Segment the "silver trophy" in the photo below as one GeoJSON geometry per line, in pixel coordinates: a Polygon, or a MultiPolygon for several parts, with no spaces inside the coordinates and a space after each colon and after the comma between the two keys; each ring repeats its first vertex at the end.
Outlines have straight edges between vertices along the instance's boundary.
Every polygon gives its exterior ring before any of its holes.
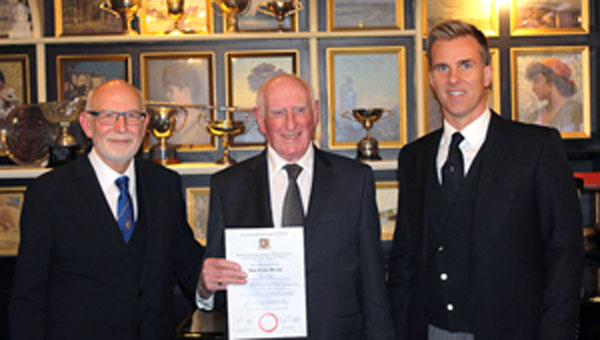
{"type": "Polygon", "coordinates": [[[174,27],[166,32],[166,34],[175,35],[179,35],[184,33],[179,27],[180,21],[184,13],[184,0],[166,0],[168,13],[169,16],[174,23],[174,27]]]}
{"type": "Polygon", "coordinates": [[[289,1],[271,1],[263,3],[262,5],[258,7],[258,11],[271,16],[275,17],[278,23],[278,31],[283,33],[283,22],[286,17],[293,14],[297,13],[303,9],[302,3],[294,0],[289,1]]]}
{"type": "Polygon", "coordinates": [[[124,30],[126,35],[138,35],[138,32],[134,30],[132,26],[132,22],[136,14],[142,5],[142,0],[104,0],[99,6],[100,9],[110,13],[116,16],[121,18],[122,26],[124,30]]]}
{"type": "Polygon", "coordinates": [[[250,3],[251,0],[214,0],[214,2],[217,6],[217,8],[221,11],[216,13],[226,18],[227,33],[239,32],[239,28],[238,24],[237,17],[242,14],[249,9],[250,3]]]}
{"type": "Polygon", "coordinates": [[[158,141],[157,145],[153,146],[150,151],[150,158],[156,162],[164,165],[181,163],[176,156],[175,146],[168,143],[168,139],[171,135],[179,130],[176,127],[176,118],[181,113],[185,115],[184,122],[180,126],[184,126],[187,120],[187,111],[182,107],[157,106],[159,107],[148,107],[147,112],[149,116],[149,121],[148,128],[150,131],[158,141]]]}
{"type": "Polygon", "coordinates": [[[381,158],[378,153],[378,142],[375,138],[371,136],[370,131],[375,122],[379,120],[391,117],[393,114],[392,110],[381,108],[356,108],[358,109],[348,110],[343,112],[342,117],[361,123],[367,132],[366,136],[359,141],[357,145],[357,158],[363,160],[380,160],[381,158]]]}

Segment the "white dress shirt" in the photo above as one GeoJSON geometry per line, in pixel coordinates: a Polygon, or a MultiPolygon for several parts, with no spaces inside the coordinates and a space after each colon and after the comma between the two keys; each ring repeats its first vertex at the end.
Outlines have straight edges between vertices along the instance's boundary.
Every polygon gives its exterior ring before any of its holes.
{"type": "Polygon", "coordinates": [[[287,171],[283,167],[288,164],[295,163],[303,168],[296,181],[298,185],[305,216],[307,214],[310,197],[313,176],[314,154],[314,147],[311,145],[300,159],[295,162],[289,162],[280,157],[272,148],[268,147],[267,149],[269,189],[273,224],[275,228],[281,227],[282,221],[282,215],[284,199],[288,183],[288,176],[287,171]]]}
{"type": "Polygon", "coordinates": [[[106,200],[116,221],[118,212],[117,211],[118,197],[120,193],[120,189],[115,183],[116,179],[124,175],[128,176],[129,178],[128,186],[133,205],[134,215],[134,220],[137,220],[138,212],[135,171],[134,166],[135,161],[131,161],[126,171],[122,174],[118,173],[106,164],[99,156],[93,147],[91,151],[88,155],[89,160],[95,173],[106,200]]]}
{"type": "MultiPolygon", "coordinates": [[[[491,113],[488,107],[486,108],[483,114],[460,131],[464,138],[464,140],[458,145],[463,155],[464,167],[464,175],[466,176],[474,159],[484,142],[486,138],[491,117],[491,113]]],[[[446,161],[448,156],[450,141],[451,143],[452,135],[458,131],[445,120],[443,121],[443,134],[439,145],[436,162],[436,168],[439,183],[442,183],[442,178],[441,169],[446,161]]]]}

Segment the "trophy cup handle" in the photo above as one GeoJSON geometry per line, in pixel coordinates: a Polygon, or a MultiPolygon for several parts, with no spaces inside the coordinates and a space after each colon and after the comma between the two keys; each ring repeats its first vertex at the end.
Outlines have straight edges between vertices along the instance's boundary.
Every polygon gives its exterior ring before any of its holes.
{"type": "Polygon", "coordinates": [[[350,115],[352,112],[352,110],[350,109],[348,110],[346,110],[341,113],[341,117],[354,121],[357,121],[350,115]]]}
{"type": "Polygon", "coordinates": [[[391,118],[394,114],[391,109],[384,109],[384,111],[382,117],[378,120],[381,121],[385,119],[391,118]]]}
{"type": "Polygon", "coordinates": [[[100,9],[113,15],[117,17],[120,17],[120,14],[112,8],[112,7],[107,1],[103,1],[99,6],[100,9]]]}
{"type": "Polygon", "coordinates": [[[175,133],[181,130],[186,125],[189,115],[187,109],[184,107],[178,107],[178,113],[181,112],[183,112],[184,116],[184,120],[183,121],[180,125],[179,128],[175,128],[173,131],[173,133],[175,133]]]}
{"type": "Polygon", "coordinates": [[[300,1],[296,1],[295,7],[295,11],[302,11],[304,9],[303,5],[300,1]]]}

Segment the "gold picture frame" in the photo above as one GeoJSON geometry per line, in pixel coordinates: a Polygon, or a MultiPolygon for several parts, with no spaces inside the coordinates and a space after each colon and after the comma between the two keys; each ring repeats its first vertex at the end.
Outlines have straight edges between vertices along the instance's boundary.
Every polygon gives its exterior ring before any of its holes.
{"type": "Polygon", "coordinates": [[[499,35],[499,19],[498,2],[503,0],[474,1],[468,0],[423,0],[423,15],[422,19],[423,35],[426,36],[431,28],[436,24],[446,20],[454,19],[464,21],[474,25],[480,29],[487,37],[494,37],[499,35]]]}
{"type": "MultiPolygon", "coordinates": [[[[214,106],[216,102],[215,79],[215,57],[214,52],[146,52],[140,54],[141,82],[142,92],[146,100],[175,102],[187,104],[208,105],[214,106]]],[[[169,143],[177,146],[177,151],[209,151],[216,150],[215,137],[211,136],[206,129],[207,122],[215,118],[215,112],[208,112],[195,108],[187,108],[187,116],[180,114],[178,123],[173,134],[169,139],[169,143]]]]}
{"type": "Polygon", "coordinates": [[[397,210],[397,204],[399,184],[398,181],[376,181],[376,200],[379,214],[381,231],[381,241],[392,241],[393,239],[395,229],[397,210]]]}
{"type": "Polygon", "coordinates": [[[89,91],[104,82],[111,79],[121,79],[131,83],[131,58],[129,54],[96,54],[92,55],[60,55],[56,57],[58,100],[70,100],[77,96],[86,96],[89,91]]]}
{"type": "Polygon", "coordinates": [[[25,104],[30,102],[30,91],[29,56],[26,54],[2,54],[0,57],[0,71],[4,76],[5,80],[4,89],[5,95],[15,100],[19,103],[25,104]]]}
{"type": "Polygon", "coordinates": [[[328,31],[378,30],[391,29],[400,30],[404,29],[404,0],[394,0],[380,1],[373,3],[368,0],[358,1],[336,0],[327,0],[327,23],[328,31]],[[395,17],[390,17],[393,13],[395,17]]]}
{"type": "MultiPolygon", "coordinates": [[[[180,20],[180,29],[186,33],[201,34],[213,33],[213,10],[211,4],[212,0],[185,0],[184,7],[184,13],[180,20]]],[[[141,11],[139,18],[141,33],[145,35],[164,35],[166,31],[174,27],[174,22],[168,17],[166,0],[147,0],[141,11]]]]}
{"type": "Polygon", "coordinates": [[[512,100],[512,118],[517,121],[555,127],[560,131],[563,138],[591,138],[590,69],[589,46],[542,46],[540,47],[531,47],[511,48],[511,78],[512,100]]]}
{"type": "Polygon", "coordinates": [[[188,223],[194,234],[194,237],[201,245],[206,246],[207,236],[207,229],[209,208],[210,190],[208,187],[192,187],[190,188],[186,188],[186,199],[187,217],[188,223]]]}
{"type": "MultiPolygon", "coordinates": [[[[424,96],[424,111],[425,133],[430,132],[442,127],[442,117],[439,104],[429,83],[428,73],[429,69],[429,64],[426,52],[423,52],[424,96]]],[[[500,74],[500,52],[498,48],[490,48],[491,62],[493,68],[492,81],[492,85],[488,93],[488,106],[500,115],[501,111],[501,97],[500,74]]]]}
{"type": "Polygon", "coordinates": [[[18,252],[18,248],[20,239],[20,217],[26,188],[21,186],[17,187],[6,187],[0,188],[0,256],[16,256],[18,252]]]}
{"type": "Polygon", "coordinates": [[[405,46],[366,46],[364,47],[338,47],[326,49],[329,116],[328,123],[328,144],[330,149],[355,149],[358,141],[367,134],[361,123],[343,117],[344,112],[350,109],[379,107],[391,110],[393,114],[384,123],[376,122],[371,130],[371,134],[379,141],[379,148],[401,148],[407,141],[406,77],[405,46]]]}
{"type": "Polygon", "coordinates": [[[589,13],[589,0],[559,0],[555,1],[531,0],[511,0],[511,35],[516,36],[539,35],[587,34],[590,32],[589,13]]]}
{"type": "MultiPolygon", "coordinates": [[[[299,74],[299,50],[246,50],[244,51],[230,51],[225,53],[226,101],[228,105],[233,106],[250,108],[256,106],[256,95],[259,88],[265,81],[279,73],[299,74]]],[[[262,149],[267,141],[260,131],[254,115],[250,113],[235,112],[233,116],[234,120],[243,121],[245,126],[245,132],[234,137],[232,147],[239,149],[262,149]]]]}

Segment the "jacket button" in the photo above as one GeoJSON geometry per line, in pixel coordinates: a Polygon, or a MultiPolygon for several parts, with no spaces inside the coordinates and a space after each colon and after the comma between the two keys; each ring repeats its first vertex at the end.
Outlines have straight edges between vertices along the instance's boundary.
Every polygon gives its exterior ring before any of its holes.
{"type": "Polygon", "coordinates": [[[448,279],[448,275],[446,273],[442,273],[441,275],[440,273],[440,278],[442,281],[446,281],[448,279]]]}
{"type": "Polygon", "coordinates": [[[454,309],[454,307],[452,303],[448,303],[446,307],[447,311],[452,312],[454,309]]]}

